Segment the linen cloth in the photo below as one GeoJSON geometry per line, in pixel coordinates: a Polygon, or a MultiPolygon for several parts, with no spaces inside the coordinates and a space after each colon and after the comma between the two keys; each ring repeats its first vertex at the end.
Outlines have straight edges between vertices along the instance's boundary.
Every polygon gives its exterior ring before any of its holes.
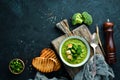
{"type": "Polygon", "coordinates": [[[74,78],[74,80],[113,80],[114,76],[115,77],[114,73],[112,69],[106,62],[102,54],[97,54],[93,55],[89,61],[85,64],[83,69],[78,73],[76,75],[74,78]]]}
{"type": "Polygon", "coordinates": [[[34,79],[27,79],[30,80],[68,80],[68,79],[64,77],[58,78],[54,77],[50,79],[46,77],[46,76],[39,72],[37,72],[34,79]]]}

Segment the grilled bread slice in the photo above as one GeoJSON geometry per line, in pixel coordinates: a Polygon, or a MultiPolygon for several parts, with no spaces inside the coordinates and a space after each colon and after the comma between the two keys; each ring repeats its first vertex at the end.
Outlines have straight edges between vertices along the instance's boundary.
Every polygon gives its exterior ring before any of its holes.
{"type": "Polygon", "coordinates": [[[39,71],[43,72],[44,73],[48,73],[54,71],[54,66],[55,64],[54,63],[51,59],[39,57],[37,57],[33,59],[32,62],[33,67],[37,69],[39,71]]]}
{"type": "Polygon", "coordinates": [[[61,64],[56,55],[55,54],[55,53],[52,49],[48,48],[44,48],[40,53],[40,57],[33,58],[32,63],[33,67],[37,69],[37,70],[45,73],[49,73],[50,72],[59,70],[61,66],[61,64]]]}
{"type": "Polygon", "coordinates": [[[40,57],[49,58],[56,58],[55,52],[51,49],[49,48],[45,48],[41,51],[40,56],[40,57]]]}
{"type": "Polygon", "coordinates": [[[55,63],[54,70],[55,71],[59,70],[61,66],[60,62],[57,57],[55,53],[52,49],[48,48],[44,48],[41,52],[40,55],[41,53],[40,57],[49,58],[55,63]]]}
{"type": "Polygon", "coordinates": [[[61,65],[58,59],[56,57],[55,59],[51,58],[50,59],[55,63],[54,70],[55,71],[56,71],[60,69],[61,65]]]}

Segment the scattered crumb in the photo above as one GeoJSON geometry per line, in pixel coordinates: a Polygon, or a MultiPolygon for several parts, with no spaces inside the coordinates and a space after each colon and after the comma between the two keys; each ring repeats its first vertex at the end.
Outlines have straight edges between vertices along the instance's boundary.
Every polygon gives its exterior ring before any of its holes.
{"type": "Polygon", "coordinates": [[[46,20],[49,21],[52,23],[56,23],[56,18],[58,17],[54,16],[51,16],[46,20]]]}

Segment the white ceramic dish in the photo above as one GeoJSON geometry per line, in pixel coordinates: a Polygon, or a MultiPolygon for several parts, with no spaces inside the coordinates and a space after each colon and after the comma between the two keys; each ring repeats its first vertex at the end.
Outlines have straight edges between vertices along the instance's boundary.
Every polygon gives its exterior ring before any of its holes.
{"type": "Polygon", "coordinates": [[[90,56],[90,47],[87,41],[83,38],[79,36],[72,36],[65,38],[60,45],[59,50],[59,55],[61,59],[63,62],[64,63],[68,66],[73,67],[79,67],[84,65],[88,60],[90,56]],[[64,43],[68,40],[70,39],[77,39],[81,41],[86,45],[87,49],[87,55],[84,60],[80,63],[76,64],[71,64],[64,59],[62,55],[62,47],[64,43]]]}

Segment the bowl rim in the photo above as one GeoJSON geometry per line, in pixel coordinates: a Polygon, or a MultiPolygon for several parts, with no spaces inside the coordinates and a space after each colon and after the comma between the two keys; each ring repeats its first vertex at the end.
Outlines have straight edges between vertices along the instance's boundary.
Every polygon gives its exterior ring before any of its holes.
{"type": "Polygon", "coordinates": [[[59,55],[62,61],[67,65],[71,67],[79,67],[85,64],[88,60],[90,56],[90,47],[88,43],[85,39],[85,38],[78,36],[70,36],[66,38],[61,42],[59,49],[59,55]],[[78,64],[71,64],[64,59],[61,53],[63,52],[61,52],[62,46],[64,43],[66,41],[70,39],[74,39],[73,38],[79,39],[79,40],[83,41],[86,46],[88,51],[87,54],[86,58],[80,63],[78,64]]]}
{"type": "Polygon", "coordinates": [[[9,63],[9,69],[11,73],[16,74],[20,74],[24,71],[25,67],[25,65],[22,59],[18,58],[16,58],[12,59],[9,63]],[[13,72],[11,68],[10,67],[10,63],[15,60],[19,60],[22,64],[23,65],[23,69],[19,72],[13,72]]]}

